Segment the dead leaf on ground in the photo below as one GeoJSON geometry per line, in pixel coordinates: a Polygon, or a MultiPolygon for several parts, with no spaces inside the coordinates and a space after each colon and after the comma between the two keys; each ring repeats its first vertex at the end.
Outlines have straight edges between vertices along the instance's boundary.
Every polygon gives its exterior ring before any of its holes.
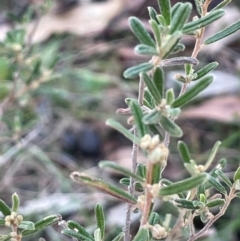
{"type": "Polygon", "coordinates": [[[184,110],[180,116],[180,118],[185,119],[183,118],[200,119],[207,119],[230,123],[238,121],[240,118],[240,98],[237,96],[221,96],[206,101],[204,102],[200,105],[193,107],[184,110]]]}
{"type": "MultiPolygon", "coordinates": [[[[75,34],[82,36],[89,36],[93,34],[96,34],[104,30],[108,24],[110,20],[123,10],[125,6],[125,0],[112,0],[106,2],[98,3],[94,3],[76,7],[71,10],[60,15],[55,14],[54,12],[50,12],[41,18],[34,33],[32,40],[33,43],[44,41],[48,38],[53,34],[58,34],[67,32],[75,34]]],[[[29,35],[33,32],[33,28],[36,28],[36,23],[31,23],[27,31],[29,35]]]]}

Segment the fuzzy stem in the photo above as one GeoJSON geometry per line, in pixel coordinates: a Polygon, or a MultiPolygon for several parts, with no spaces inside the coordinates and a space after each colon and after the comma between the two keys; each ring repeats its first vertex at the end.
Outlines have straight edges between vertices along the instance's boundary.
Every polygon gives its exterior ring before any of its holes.
{"type": "Polygon", "coordinates": [[[148,161],[147,168],[146,184],[145,187],[145,196],[146,198],[144,208],[142,213],[141,226],[142,226],[146,225],[148,220],[149,214],[151,208],[152,200],[153,197],[151,192],[149,188],[149,184],[150,186],[152,182],[152,178],[153,164],[149,162],[148,161]]]}
{"type": "MultiPolygon", "coordinates": [[[[130,241],[131,237],[130,236],[131,216],[131,212],[132,206],[131,204],[127,204],[127,208],[125,221],[124,232],[124,241],[130,241]]],[[[131,170],[134,174],[136,172],[137,166],[138,147],[136,144],[133,144],[132,155],[132,166],[131,170]]],[[[140,76],[139,84],[138,101],[140,105],[143,105],[144,89],[144,82],[142,78],[140,76]]],[[[134,181],[132,177],[130,177],[130,184],[128,188],[129,192],[130,195],[134,195],[134,181]]],[[[134,129],[134,130],[134,134],[136,137],[137,133],[136,129],[134,129]]]]}

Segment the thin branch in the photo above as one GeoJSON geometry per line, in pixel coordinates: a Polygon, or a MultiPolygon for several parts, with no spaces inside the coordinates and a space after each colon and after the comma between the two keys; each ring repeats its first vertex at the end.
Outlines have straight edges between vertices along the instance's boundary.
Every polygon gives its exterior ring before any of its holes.
{"type": "MultiPolygon", "coordinates": [[[[131,216],[131,212],[132,206],[131,204],[127,204],[127,209],[126,214],[125,225],[123,230],[124,232],[124,241],[130,241],[131,237],[130,236],[131,216]]],[[[137,166],[138,147],[136,144],[133,144],[132,155],[132,166],[131,170],[134,174],[136,172],[137,166]]],[[[139,84],[138,101],[140,105],[143,105],[144,89],[145,85],[143,80],[140,76],[139,84]]],[[[134,181],[132,177],[130,177],[129,193],[130,195],[134,195],[134,181]]],[[[136,129],[134,129],[134,130],[134,134],[136,137],[137,133],[136,129]]]]}
{"type": "Polygon", "coordinates": [[[188,241],[194,241],[198,239],[200,237],[210,228],[212,224],[222,216],[224,215],[228,207],[229,206],[232,199],[235,198],[234,189],[235,188],[231,188],[229,195],[226,195],[226,201],[222,208],[220,209],[219,213],[212,218],[204,227],[203,229],[202,229],[197,233],[189,238],[188,241]]]}

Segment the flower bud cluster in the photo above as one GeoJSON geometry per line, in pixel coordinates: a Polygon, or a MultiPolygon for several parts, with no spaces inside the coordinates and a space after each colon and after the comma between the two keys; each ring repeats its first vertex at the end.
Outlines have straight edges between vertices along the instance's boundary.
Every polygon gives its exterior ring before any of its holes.
{"type": "Polygon", "coordinates": [[[10,235],[11,235],[11,239],[9,240],[14,241],[18,241],[22,239],[22,235],[17,233],[18,232],[11,232],[10,235]]]}
{"type": "Polygon", "coordinates": [[[153,238],[158,239],[163,239],[167,237],[168,233],[164,227],[158,224],[155,224],[155,225],[151,227],[151,230],[153,238]]]}
{"type": "Polygon", "coordinates": [[[23,219],[22,215],[18,215],[16,212],[12,212],[11,215],[7,215],[5,218],[5,226],[11,227],[12,226],[19,226],[20,224],[23,220],[23,219]]]}
{"type": "Polygon", "coordinates": [[[160,135],[156,135],[152,137],[148,134],[147,134],[141,139],[140,143],[140,147],[147,152],[149,161],[152,163],[159,163],[163,166],[167,165],[166,164],[166,160],[168,156],[169,152],[168,148],[163,144],[165,143],[160,143],[159,136],[160,135]]]}
{"type": "Polygon", "coordinates": [[[167,103],[167,100],[166,99],[162,99],[160,104],[159,105],[155,107],[157,111],[158,110],[162,114],[166,116],[170,115],[168,113],[168,109],[169,111],[170,107],[167,103]]]}

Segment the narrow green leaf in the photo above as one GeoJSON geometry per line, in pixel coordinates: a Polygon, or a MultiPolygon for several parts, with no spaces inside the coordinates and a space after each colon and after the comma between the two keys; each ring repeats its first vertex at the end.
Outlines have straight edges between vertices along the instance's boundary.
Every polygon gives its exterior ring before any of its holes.
{"type": "Polygon", "coordinates": [[[213,161],[219,148],[221,144],[221,142],[219,141],[217,141],[212,149],[212,150],[207,161],[205,165],[205,170],[207,170],[209,168],[213,161]]]}
{"type": "Polygon", "coordinates": [[[159,163],[155,163],[157,164],[154,164],[152,174],[152,184],[154,184],[159,183],[159,182],[161,178],[161,173],[163,169],[162,168],[160,164],[159,163]]]}
{"type": "Polygon", "coordinates": [[[174,48],[172,53],[177,53],[185,50],[185,45],[181,43],[178,43],[174,48]]]}
{"type": "Polygon", "coordinates": [[[115,186],[105,182],[99,179],[93,178],[83,173],[76,172],[72,172],[70,176],[72,180],[78,183],[84,183],[96,188],[113,196],[131,204],[136,204],[137,202],[137,200],[126,192],[119,188],[115,186]]]}
{"type": "Polygon", "coordinates": [[[144,179],[146,178],[146,165],[142,163],[138,163],[137,168],[137,169],[136,173],[144,179]]]}
{"type": "Polygon", "coordinates": [[[153,81],[159,94],[161,95],[159,96],[164,96],[164,73],[162,68],[158,67],[155,70],[153,77],[153,81]]]}
{"type": "Polygon", "coordinates": [[[171,23],[171,5],[170,0],[158,0],[158,2],[161,13],[165,20],[167,25],[170,25],[171,23]]]}
{"type": "Polygon", "coordinates": [[[88,233],[84,227],[83,227],[78,223],[72,220],[68,220],[70,221],[67,221],[67,226],[71,229],[76,231],[82,235],[82,237],[85,237],[84,240],[90,240],[94,241],[94,239],[92,235],[88,233]]]}
{"type": "Polygon", "coordinates": [[[160,130],[161,128],[159,124],[150,124],[148,125],[150,132],[154,135],[159,135],[159,139],[161,140],[165,139],[163,137],[163,135],[160,130]]]}
{"type": "Polygon", "coordinates": [[[200,5],[201,1],[202,0],[194,0],[196,7],[197,10],[200,16],[202,15],[202,11],[201,4],[200,5]]]}
{"type": "MultiPolygon", "coordinates": [[[[155,40],[157,44],[157,48],[158,46],[157,50],[161,45],[161,35],[159,27],[157,21],[151,20],[149,22],[152,28],[154,35],[155,40]]],[[[156,52],[158,53],[157,55],[160,53],[156,52]]],[[[156,49],[155,51],[157,51],[156,49]]]]}
{"type": "Polygon", "coordinates": [[[101,232],[99,228],[97,228],[94,232],[94,240],[97,241],[102,241],[101,234],[101,232]]]}
{"type": "Polygon", "coordinates": [[[218,198],[218,199],[211,200],[207,202],[206,206],[209,208],[213,208],[219,206],[223,206],[225,204],[225,200],[223,199],[218,198]]]}
{"type": "MultiPolygon", "coordinates": [[[[134,185],[135,191],[139,192],[143,192],[144,190],[143,186],[138,182],[134,182],[134,185]]],[[[121,179],[120,179],[119,183],[123,185],[128,186],[130,185],[130,178],[123,178],[121,179]]]]}
{"type": "Polygon", "coordinates": [[[146,126],[142,121],[143,116],[143,112],[140,105],[139,105],[138,101],[135,100],[131,100],[130,104],[130,108],[134,118],[134,123],[136,126],[139,136],[142,137],[146,134],[147,134],[147,130],[146,126]]]}
{"type": "Polygon", "coordinates": [[[101,240],[103,240],[105,235],[105,218],[103,209],[102,205],[98,204],[95,207],[95,214],[97,225],[97,226],[100,230],[101,236],[101,240]]]}
{"type": "Polygon", "coordinates": [[[228,193],[227,192],[224,186],[218,181],[214,177],[210,176],[208,182],[217,190],[221,193],[224,194],[228,193]]]}
{"type": "Polygon", "coordinates": [[[184,4],[182,2],[178,2],[172,6],[171,11],[171,17],[172,19],[175,18],[175,14],[179,11],[178,9],[184,4]]]}
{"type": "Polygon", "coordinates": [[[120,241],[124,236],[124,232],[122,232],[118,234],[112,241],[120,241]]]}
{"type": "Polygon", "coordinates": [[[176,137],[180,137],[184,134],[183,133],[180,127],[170,119],[167,117],[163,115],[161,115],[160,118],[160,123],[164,130],[170,134],[171,136],[176,137]]]}
{"type": "Polygon", "coordinates": [[[152,102],[154,102],[153,99],[152,95],[151,94],[147,88],[145,88],[144,95],[144,99],[146,99],[146,100],[149,104],[150,105],[150,109],[154,108],[155,107],[155,103],[152,102]]]}
{"type": "Polygon", "coordinates": [[[12,211],[17,213],[20,205],[20,200],[17,194],[18,193],[14,193],[12,196],[12,211]]]}
{"type": "Polygon", "coordinates": [[[170,90],[169,88],[166,92],[166,97],[167,105],[171,106],[172,102],[173,103],[175,99],[175,94],[172,88],[170,90]]]}
{"type": "Polygon", "coordinates": [[[206,88],[211,84],[213,80],[213,76],[211,75],[207,76],[205,76],[196,84],[190,88],[182,95],[173,102],[172,107],[177,108],[175,107],[180,107],[186,104],[190,101],[206,88]]]}
{"type": "Polygon", "coordinates": [[[12,238],[11,234],[7,234],[9,235],[5,235],[1,236],[1,239],[0,240],[3,241],[7,241],[12,239],[12,238]]]}
{"type": "Polygon", "coordinates": [[[149,14],[149,15],[152,21],[153,20],[157,22],[157,17],[158,13],[156,11],[153,7],[147,7],[149,14]]]}
{"type": "Polygon", "coordinates": [[[89,239],[80,233],[79,233],[74,230],[69,229],[65,229],[61,231],[61,233],[71,237],[74,238],[79,239],[77,240],[88,241],[92,241],[92,239],[89,239]]]}
{"type": "Polygon", "coordinates": [[[161,55],[162,59],[166,58],[167,56],[173,52],[179,41],[182,35],[183,34],[179,31],[175,32],[173,33],[175,34],[170,35],[166,40],[164,43],[162,48],[161,49],[161,55]]]}
{"type": "Polygon", "coordinates": [[[136,54],[145,55],[153,56],[154,55],[158,56],[159,54],[157,50],[156,49],[156,48],[146,45],[142,44],[137,45],[134,49],[134,51],[136,54]]]}
{"type": "Polygon", "coordinates": [[[232,0],[225,0],[221,2],[215,7],[210,11],[214,11],[220,9],[221,9],[228,4],[231,3],[232,0]]]}
{"type": "Polygon", "coordinates": [[[211,71],[215,69],[218,65],[218,63],[217,62],[214,62],[210,63],[205,66],[196,72],[197,77],[193,79],[194,81],[198,80],[206,75],[211,71]]]}
{"type": "Polygon", "coordinates": [[[21,236],[26,236],[37,232],[49,226],[57,223],[62,220],[62,219],[61,215],[52,215],[48,216],[38,221],[33,225],[35,225],[35,229],[33,230],[23,230],[21,234],[23,235],[21,236]]]}
{"type": "Polygon", "coordinates": [[[202,173],[198,175],[178,182],[177,182],[161,188],[159,194],[160,196],[164,196],[169,195],[176,194],[193,189],[194,188],[207,181],[209,177],[210,176],[206,173],[202,173]]]}
{"type": "Polygon", "coordinates": [[[160,14],[158,14],[157,17],[157,19],[160,25],[159,26],[160,29],[164,29],[167,25],[165,20],[163,16],[160,14]]]}
{"type": "Polygon", "coordinates": [[[141,21],[138,18],[134,17],[130,17],[129,20],[129,24],[132,31],[141,43],[142,43],[149,46],[154,47],[155,47],[155,43],[154,41],[143,25],[141,21]]]}
{"type": "Polygon", "coordinates": [[[11,215],[11,210],[9,206],[2,200],[0,198],[0,211],[4,216],[11,215]]]}
{"type": "Polygon", "coordinates": [[[139,138],[138,138],[132,134],[129,130],[125,129],[121,124],[113,119],[109,119],[106,121],[106,125],[107,125],[117,130],[121,133],[127,138],[133,142],[137,144],[139,144],[139,138]]]}
{"type": "Polygon", "coordinates": [[[140,64],[136,66],[131,67],[124,71],[123,75],[124,77],[129,79],[137,77],[142,71],[144,73],[150,71],[154,66],[153,64],[149,63],[143,63],[141,64],[140,64]]]}
{"type": "Polygon", "coordinates": [[[5,225],[5,219],[0,218],[0,226],[5,225]]]}
{"type": "Polygon", "coordinates": [[[144,115],[143,119],[142,119],[145,124],[155,124],[160,122],[161,116],[160,112],[156,110],[154,110],[149,113],[145,115],[144,115]]]}
{"type": "Polygon", "coordinates": [[[151,212],[150,216],[148,220],[148,223],[153,226],[156,224],[159,224],[160,223],[160,219],[159,214],[155,212],[151,212]]]}
{"type": "Polygon", "coordinates": [[[225,11],[223,10],[218,10],[211,12],[206,15],[205,16],[198,19],[194,21],[188,23],[184,25],[183,29],[183,33],[187,34],[191,34],[195,31],[204,27],[208,26],[208,25],[222,17],[225,13],[225,11]]]}
{"type": "Polygon", "coordinates": [[[183,4],[179,6],[176,10],[175,15],[174,13],[174,18],[172,20],[169,32],[171,34],[176,33],[174,32],[178,31],[182,30],[183,27],[186,22],[190,16],[192,9],[192,4],[188,3],[183,3],[183,4]]]}
{"type": "Polygon", "coordinates": [[[35,224],[33,222],[29,221],[22,221],[18,227],[19,228],[25,230],[35,230],[35,224]]]}
{"type": "Polygon", "coordinates": [[[218,169],[215,171],[217,174],[225,183],[226,184],[231,188],[233,184],[232,183],[228,177],[227,177],[225,173],[224,173],[219,169],[218,169]]]}
{"type": "Polygon", "coordinates": [[[234,33],[240,29],[240,20],[236,22],[230,26],[229,26],[226,28],[220,31],[211,37],[207,39],[207,40],[203,43],[207,45],[213,43],[222,39],[234,33]]]}
{"type": "Polygon", "coordinates": [[[145,83],[148,88],[149,91],[153,97],[155,99],[156,103],[160,103],[161,101],[161,96],[159,91],[154,83],[154,82],[147,74],[143,73],[142,72],[141,76],[143,79],[145,83]]]}
{"type": "Polygon", "coordinates": [[[149,229],[145,228],[140,228],[138,232],[135,236],[132,241],[148,241],[149,237],[149,229]]]}
{"type": "Polygon", "coordinates": [[[178,144],[178,149],[180,153],[181,157],[185,164],[186,163],[192,163],[190,162],[191,158],[187,145],[182,141],[179,141],[178,144]]]}
{"type": "Polygon", "coordinates": [[[187,209],[191,209],[195,210],[199,209],[199,207],[194,205],[193,203],[194,202],[189,200],[183,199],[175,199],[174,202],[175,205],[180,208],[187,209]]]}
{"type": "Polygon", "coordinates": [[[136,174],[131,172],[129,169],[125,168],[114,162],[108,161],[102,161],[99,163],[99,167],[102,168],[107,167],[119,172],[123,174],[124,175],[134,178],[134,179],[144,183],[145,181],[145,179],[140,176],[136,174]]]}
{"type": "Polygon", "coordinates": [[[240,179],[240,167],[238,167],[238,168],[234,174],[234,179],[233,177],[234,182],[235,182],[240,179]]]}
{"type": "Polygon", "coordinates": [[[207,199],[206,195],[202,193],[200,193],[199,198],[200,202],[205,203],[206,203],[207,199]]]}

